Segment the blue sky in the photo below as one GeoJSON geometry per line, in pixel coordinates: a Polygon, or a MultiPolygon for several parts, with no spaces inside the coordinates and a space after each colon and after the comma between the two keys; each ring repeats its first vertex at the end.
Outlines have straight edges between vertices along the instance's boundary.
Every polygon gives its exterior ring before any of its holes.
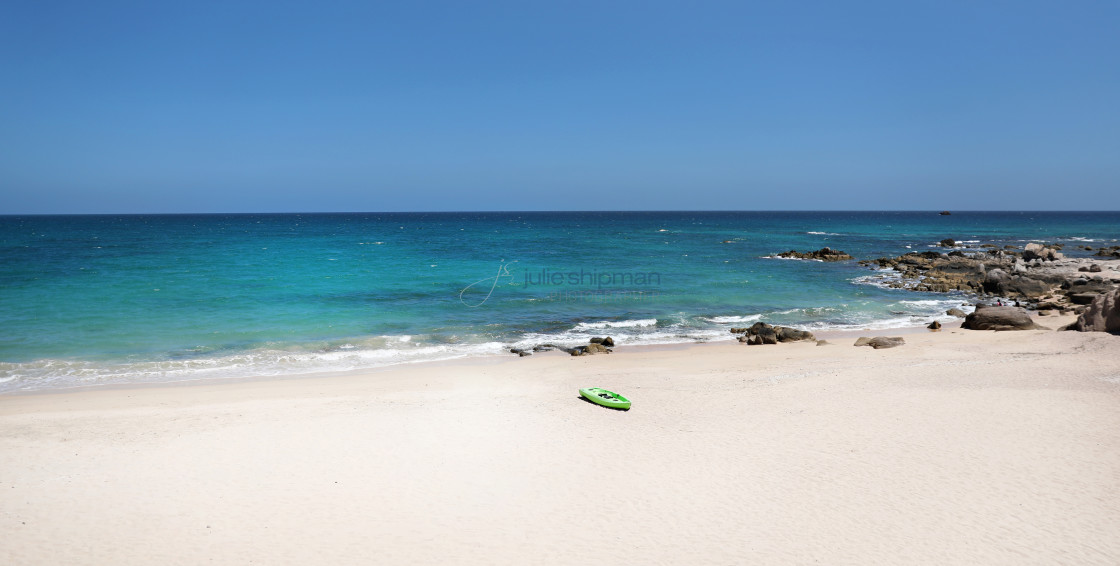
{"type": "Polygon", "coordinates": [[[5,0],[0,9],[0,213],[478,210],[1120,209],[1120,2],[533,2],[150,2],[66,2],[5,0]]]}

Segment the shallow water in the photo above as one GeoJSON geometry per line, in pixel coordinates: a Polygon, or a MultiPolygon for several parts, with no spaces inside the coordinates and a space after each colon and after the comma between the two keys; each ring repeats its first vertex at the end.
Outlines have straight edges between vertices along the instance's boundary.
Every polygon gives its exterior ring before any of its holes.
{"type": "Polygon", "coordinates": [[[591,336],[611,334],[620,345],[731,339],[727,329],[761,320],[810,329],[887,328],[929,323],[966,297],[879,288],[855,262],[830,263],[766,258],[775,252],[830,247],[867,259],[935,248],[942,238],[955,238],[965,250],[988,244],[1021,246],[1030,241],[1064,243],[1067,255],[1089,255],[1075,246],[1120,244],[1120,213],[956,213],[945,217],[932,212],[640,212],[636,213],[517,213],[45,216],[0,216],[0,390],[345,370],[416,361],[495,353],[542,342],[583,343],[591,336]]]}

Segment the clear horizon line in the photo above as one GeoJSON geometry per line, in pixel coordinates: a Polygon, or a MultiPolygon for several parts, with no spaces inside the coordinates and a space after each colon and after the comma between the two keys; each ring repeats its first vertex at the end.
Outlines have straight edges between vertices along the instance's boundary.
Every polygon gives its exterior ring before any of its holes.
{"type": "Polygon", "coordinates": [[[352,214],[568,214],[623,213],[850,213],[854,212],[879,213],[928,213],[939,214],[946,211],[951,214],[1000,213],[1115,213],[1120,210],[1085,210],[1081,209],[1039,210],[1015,209],[958,210],[944,209],[643,209],[621,210],[492,210],[363,210],[341,211],[198,211],[176,212],[28,212],[0,213],[0,217],[39,216],[144,216],[207,215],[279,215],[314,214],[329,215],[352,214]]]}

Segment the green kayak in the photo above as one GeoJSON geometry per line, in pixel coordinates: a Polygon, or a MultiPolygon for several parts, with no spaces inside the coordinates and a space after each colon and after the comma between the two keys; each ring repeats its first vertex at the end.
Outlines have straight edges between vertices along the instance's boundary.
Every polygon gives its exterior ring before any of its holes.
{"type": "Polygon", "coordinates": [[[597,404],[611,408],[627,410],[630,408],[631,404],[630,400],[616,393],[600,388],[583,388],[578,390],[583,397],[597,404]]]}

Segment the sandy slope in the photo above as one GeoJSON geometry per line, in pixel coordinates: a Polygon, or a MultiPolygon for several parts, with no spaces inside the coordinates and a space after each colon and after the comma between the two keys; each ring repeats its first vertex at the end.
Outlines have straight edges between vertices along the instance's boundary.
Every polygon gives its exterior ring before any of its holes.
{"type": "Polygon", "coordinates": [[[357,375],[0,397],[0,564],[671,564],[808,563],[835,564],[1118,564],[1120,556],[1120,336],[1040,331],[999,333],[951,330],[907,336],[908,345],[887,351],[853,347],[849,336],[828,345],[796,344],[751,347],[729,344],[657,349],[620,347],[613,355],[576,358],[558,354],[427,364],[357,375]],[[595,385],[625,393],[635,402],[630,412],[610,411],[577,399],[577,387],[595,385]]]}

